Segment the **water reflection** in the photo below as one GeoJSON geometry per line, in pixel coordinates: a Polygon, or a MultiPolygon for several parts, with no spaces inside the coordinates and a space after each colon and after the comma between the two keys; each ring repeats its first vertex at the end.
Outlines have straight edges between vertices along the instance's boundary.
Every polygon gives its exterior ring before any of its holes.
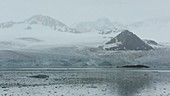
{"type": "Polygon", "coordinates": [[[116,79],[115,84],[116,82],[117,95],[120,96],[135,96],[141,92],[139,91],[141,91],[146,88],[149,87],[150,87],[151,82],[151,78],[153,78],[147,73],[141,72],[143,73],[139,72],[118,71],[116,74],[116,78],[115,76],[116,79]]]}

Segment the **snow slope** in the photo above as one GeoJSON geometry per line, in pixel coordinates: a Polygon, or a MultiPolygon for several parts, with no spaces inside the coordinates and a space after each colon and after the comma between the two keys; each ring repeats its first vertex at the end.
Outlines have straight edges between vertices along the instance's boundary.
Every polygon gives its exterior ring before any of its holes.
{"type": "MultiPolygon", "coordinates": [[[[81,34],[75,29],[67,27],[65,24],[57,20],[47,16],[37,15],[35,15],[23,21],[19,22],[13,22],[1,23],[0,26],[0,41],[3,42],[8,42],[8,45],[11,43],[11,45],[15,45],[16,47],[14,48],[18,48],[22,46],[18,46],[20,45],[24,45],[22,47],[31,47],[31,48],[39,46],[67,46],[82,45],[89,46],[87,45],[93,46],[97,46],[101,44],[103,44],[109,40],[109,38],[105,38],[110,36],[111,35],[107,36],[105,34],[105,37],[97,32],[93,32],[81,33],[81,34]]],[[[13,48],[13,46],[10,46],[5,45],[5,43],[2,43],[0,47],[1,48],[13,48]]],[[[102,22],[104,21],[99,21],[102,22]]]]}
{"type": "MultiPolygon", "coordinates": [[[[77,34],[66,32],[62,32],[56,31],[52,29],[47,27],[43,27],[38,25],[34,26],[34,30],[27,30],[20,28],[24,25],[17,25],[19,26],[15,26],[15,28],[1,29],[0,30],[0,41],[16,42],[29,46],[47,45],[57,45],[55,46],[62,45],[85,45],[89,44],[92,45],[96,45],[103,44],[109,40],[109,38],[105,38],[101,35],[96,32],[90,33],[85,33],[77,34]],[[29,41],[28,43],[28,38],[30,38],[35,39],[30,42],[29,41]],[[27,38],[27,41],[22,39],[23,38],[27,38]],[[42,41],[41,42],[37,42],[38,39],[38,41],[42,41]],[[36,38],[37,40],[35,40],[36,38]],[[34,43],[33,41],[35,41],[34,43]]],[[[30,41],[30,39],[29,40],[30,41]]]]}

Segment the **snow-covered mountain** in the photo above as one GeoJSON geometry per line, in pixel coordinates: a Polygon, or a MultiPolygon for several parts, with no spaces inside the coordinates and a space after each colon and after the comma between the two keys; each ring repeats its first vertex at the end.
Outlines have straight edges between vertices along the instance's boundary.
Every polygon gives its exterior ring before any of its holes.
{"type": "Polygon", "coordinates": [[[75,29],[76,29],[81,32],[99,32],[101,34],[107,34],[120,32],[124,27],[123,25],[116,22],[111,22],[109,19],[105,18],[102,18],[98,19],[96,21],[86,22],[82,22],[78,24],[76,24],[75,29]]]}
{"type": "Polygon", "coordinates": [[[105,38],[96,32],[88,33],[74,34],[80,32],[75,30],[77,29],[70,28],[68,27],[63,23],[59,21],[48,16],[36,15],[20,22],[12,22],[1,23],[0,26],[0,49],[21,48],[19,47],[23,48],[27,47],[32,48],[37,47],[35,48],[40,48],[39,46],[51,47],[64,46],[84,45],[87,46],[87,45],[98,46],[98,44],[101,44],[105,42],[107,38],[105,38]]]}
{"type": "Polygon", "coordinates": [[[23,21],[17,22],[9,21],[11,22],[0,23],[0,28],[9,28],[14,27],[18,25],[25,25],[23,26],[25,30],[33,30],[31,29],[37,25],[40,25],[44,27],[48,27],[53,29],[57,31],[64,32],[79,33],[78,31],[72,28],[70,28],[63,23],[53,18],[48,16],[39,15],[35,15],[23,21]]]}
{"type": "MultiPolygon", "coordinates": [[[[82,39],[88,37],[84,34],[85,35],[74,34],[76,33],[80,33],[80,32],[72,28],[69,28],[68,26],[61,22],[55,19],[48,16],[39,15],[35,15],[25,20],[19,22],[15,22],[11,21],[10,22],[0,23],[0,48],[16,48],[32,46],[31,48],[34,46],[46,45],[44,46],[52,45],[71,45],[75,44],[80,41],[81,42],[85,42],[89,40],[84,40],[82,39]],[[81,39],[83,40],[78,40],[81,39]],[[22,45],[24,46],[21,46],[22,45]]],[[[94,38],[97,37],[96,35],[94,38]]],[[[92,38],[94,36],[93,34],[92,38]]]]}
{"type": "Polygon", "coordinates": [[[42,45],[76,45],[95,46],[99,46],[104,44],[110,40],[110,38],[113,38],[124,30],[126,30],[127,29],[143,39],[158,41],[164,41],[164,40],[168,42],[169,37],[167,34],[169,33],[170,29],[170,19],[155,19],[142,21],[127,25],[125,25],[115,22],[111,22],[109,19],[105,18],[101,18],[95,21],[87,22],[82,22],[76,25],[74,29],[67,26],[63,23],[55,19],[48,16],[39,15],[35,15],[25,20],[18,22],[12,22],[14,21],[4,23],[0,23],[0,41],[5,42],[9,42],[7,43],[3,43],[2,42],[1,47],[5,46],[5,48],[10,46],[13,45],[17,46],[18,45],[25,45],[23,46],[29,45],[33,46],[34,44],[35,46],[42,45]],[[79,34],[72,34],[74,33],[81,33],[79,34]]]}

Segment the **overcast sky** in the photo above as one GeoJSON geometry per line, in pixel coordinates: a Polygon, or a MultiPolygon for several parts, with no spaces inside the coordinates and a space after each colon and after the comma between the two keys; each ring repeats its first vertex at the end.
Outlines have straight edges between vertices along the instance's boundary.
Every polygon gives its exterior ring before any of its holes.
{"type": "Polygon", "coordinates": [[[110,19],[112,21],[117,21],[123,23],[129,23],[146,19],[151,18],[159,18],[170,17],[170,0],[0,0],[0,22],[11,21],[11,20],[16,21],[23,20],[30,17],[30,16],[38,14],[47,15],[55,18],[69,25],[69,24],[73,24],[82,21],[89,21],[97,19],[102,17],[106,17],[110,19]]]}

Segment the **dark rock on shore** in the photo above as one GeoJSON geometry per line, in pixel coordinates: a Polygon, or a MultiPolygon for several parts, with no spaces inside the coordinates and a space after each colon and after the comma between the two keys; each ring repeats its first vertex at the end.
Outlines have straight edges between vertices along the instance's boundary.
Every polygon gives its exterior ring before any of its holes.
{"type": "Polygon", "coordinates": [[[149,66],[143,65],[127,65],[123,66],[119,66],[116,68],[151,68],[149,66]]]}
{"type": "Polygon", "coordinates": [[[29,76],[27,77],[36,78],[49,78],[49,76],[47,75],[35,75],[33,76],[29,76]]]}

